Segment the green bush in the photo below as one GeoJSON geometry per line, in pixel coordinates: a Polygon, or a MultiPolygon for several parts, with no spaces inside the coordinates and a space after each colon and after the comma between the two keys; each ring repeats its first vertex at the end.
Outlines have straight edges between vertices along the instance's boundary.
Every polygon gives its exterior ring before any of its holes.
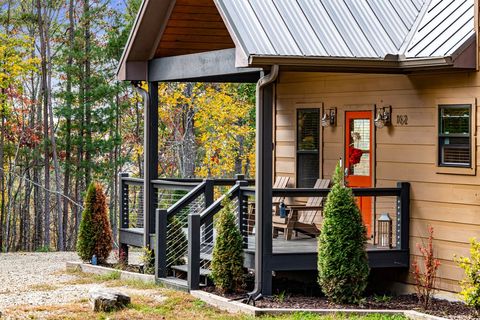
{"type": "Polygon", "coordinates": [[[88,188],[84,203],[84,210],[82,213],[77,244],[77,252],[80,258],[84,261],[89,261],[93,255],[96,255],[98,262],[101,263],[105,262],[109,255],[112,248],[113,239],[111,227],[109,221],[106,200],[102,187],[99,183],[93,182],[88,188]]]}
{"type": "Polygon", "coordinates": [[[231,201],[227,199],[222,203],[223,208],[218,215],[215,223],[217,234],[213,250],[213,257],[211,266],[212,270],[212,278],[215,284],[221,291],[226,292],[236,291],[242,285],[243,267],[243,239],[236,222],[234,211],[231,201]]]}
{"type": "Polygon", "coordinates": [[[142,254],[140,259],[142,264],[143,264],[143,272],[146,274],[155,274],[155,262],[154,251],[150,249],[147,247],[143,247],[142,250],[142,254]]]}
{"type": "Polygon", "coordinates": [[[369,269],[366,251],[366,229],[362,221],[360,211],[357,206],[351,190],[343,186],[342,179],[342,170],[338,164],[333,177],[334,185],[327,198],[324,210],[324,219],[318,243],[318,281],[325,295],[334,302],[341,303],[358,303],[366,287],[369,269]]]}
{"type": "Polygon", "coordinates": [[[465,272],[465,278],[461,282],[462,290],[460,293],[467,305],[473,307],[478,315],[480,315],[480,242],[475,239],[470,240],[471,245],[470,250],[471,257],[462,257],[456,260],[459,265],[465,272]]]}
{"type": "Polygon", "coordinates": [[[169,218],[167,229],[167,266],[181,265],[185,264],[184,258],[187,252],[188,248],[188,240],[183,230],[183,226],[179,219],[175,216],[169,218]]]}

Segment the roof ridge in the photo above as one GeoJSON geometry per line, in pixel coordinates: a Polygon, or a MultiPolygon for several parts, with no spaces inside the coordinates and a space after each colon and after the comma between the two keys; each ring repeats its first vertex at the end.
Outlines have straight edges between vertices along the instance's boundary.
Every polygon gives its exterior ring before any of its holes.
{"type": "Polygon", "coordinates": [[[433,0],[425,0],[425,1],[422,8],[417,15],[416,19],[411,28],[407,34],[404,41],[400,47],[399,52],[400,55],[406,55],[408,49],[423,20],[433,0]]]}

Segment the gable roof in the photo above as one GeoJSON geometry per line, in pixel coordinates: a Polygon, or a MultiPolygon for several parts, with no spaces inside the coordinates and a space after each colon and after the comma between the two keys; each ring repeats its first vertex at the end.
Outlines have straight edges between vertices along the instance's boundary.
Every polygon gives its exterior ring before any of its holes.
{"type": "Polygon", "coordinates": [[[461,46],[474,32],[474,0],[295,0],[251,0],[247,1],[225,0],[214,0],[235,37],[241,44],[246,56],[258,55],[269,56],[288,56],[362,58],[383,58],[387,55],[403,55],[409,58],[432,57],[441,57],[449,55],[461,46]]]}
{"type": "MultiPolygon", "coordinates": [[[[190,13],[199,13],[197,16],[190,14],[190,18],[207,23],[200,15],[206,7],[215,5],[219,15],[211,14],[205,19],[215,19],[216,24],[220,15],[237,51],[235,65],[239,67],[252,67],[272,64],[276,58],[285,61],[290,58],[290,65],[299,63],[300,59],[307,59],[309,64],[315,64],[317,60],[395,61],[403,63],[419,63],[428,64],[427,59],[431,59],[436,66],[451,64],[468,48],[468,62],[462,61],[462,67],[475,68],[471,61],[472,53],[476,49],[474,21],[475,17],[474,0],[194,0],[145,0],[123,56],[119,70],[124,69],[127,62],[136,63],[162,57],[162,46],[165,28],[177,6],[189,7],[190,13]],[[146,53],[138,43],[140,37],[146,38],[144,33],[153,34],[157,37],[155,41],[150,41],[151,49],[146,53]],[[156,16],[156,22],[148,24],[142,22],[156,16]],[[164,9],[158,13],[158,8],[164,9]]],[[[177,43],[179,55],[184,51],[185,43],[170,42],[169,53],[175,52],[177,43]]],[[[198,46],[198,52],[204,52],[207,46],[198,46]]]]}

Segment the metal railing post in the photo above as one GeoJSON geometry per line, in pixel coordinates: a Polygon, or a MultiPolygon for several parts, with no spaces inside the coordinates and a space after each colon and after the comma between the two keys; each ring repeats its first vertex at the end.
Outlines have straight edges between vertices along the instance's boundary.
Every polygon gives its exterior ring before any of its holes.
{"type": "Polygon", "coordinates": [[[247,215],[246,213],[248,209],[248,198],[242,193],[241,187],[248,186],[248,182],[245,179],[244,175],[238,174],[236,176],[236,182],[240,187],[238,191],[238,226],[243,238],[243,244],[244,248],[248,248],[248,227],[246,223],[247,215]]]}
{"type": "MultiPolygon", "coordinates": [[[[400,249],[409,251],[409,242],[410,212],[410,183],[406,182],[400,182],[396,185],[401,189],[399,210],[400,216],[397,215],[397,225],[399,223],[398,218],[400,218],[400,249]]],[[[398,237],[398,229],[397,231],[397,239],[398,237]]]]}
{"type": "MultiPolygon", "coordinates": [[[[205,200],[205,208],[208,208],[214,201],[214,180],[210,179],[206,179],[204,180],[205,186],[204,196],[205,200]]],[[[204,241],[209,241],[213,242],[213,217],[204,222],[205,229],[204,232],[204,241]]]]}
{"type": "MultiPolygon", "coordinates": [[[[128,200],[129,192],[129,186],[125,182],[124,178],[126,178],[130,175],[127,173],[119,173],[118,177],[119,189],[118,187],[119,193],[119,208],[120,228],[125,229],[129,227],[129,198],[128,200]]],[[[119,262],[123,264],[128,264],[128,245],[120,242],[120,232],[118,232],[119,252],[119,262]]]]}
{"type": "Polygon", "coordinates": [[[189,290],[198,290],[200,283],[200,222],[200,215],[196,214],[190,214],[188,217],[188,276],[188,286],[189,290]]]}
{"type": "Polygon", "coordinates": [[[168,219],[167,210],[161,209],[156,209],[155,230],[155,279],[161,278],[165,278],[167,275],[167,235],[168,219]]]}

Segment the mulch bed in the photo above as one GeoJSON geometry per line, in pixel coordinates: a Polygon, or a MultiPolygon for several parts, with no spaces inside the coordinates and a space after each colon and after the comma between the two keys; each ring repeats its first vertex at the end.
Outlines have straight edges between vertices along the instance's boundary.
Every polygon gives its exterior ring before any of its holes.
{"type": "MultiPolygon", "coordinates": [[[[329,301],[324,297],[307,296],[297,295],[280,294],[270,297],[265,297],[257,301],[255,306],[261,308],[281,308],[304,309],[370,309],[407,310],[414,310],[432,315],[454,320],[463,320],[480,319],[479,317],[475,317],[471,309],[461,302],[452,302],[445,300],[433,299],[429,310],[424,310],[419,306],[417,297],[415,295],[389,296],[374,296],[365,298],[361,305],[350,305],[336,304],[329,301]]],[[[242,300],[246,295],[246,293],[228,294],[224,294],[212,287],[204,288],[205,291],[212,293],[234,300],[242,300]]]]}

